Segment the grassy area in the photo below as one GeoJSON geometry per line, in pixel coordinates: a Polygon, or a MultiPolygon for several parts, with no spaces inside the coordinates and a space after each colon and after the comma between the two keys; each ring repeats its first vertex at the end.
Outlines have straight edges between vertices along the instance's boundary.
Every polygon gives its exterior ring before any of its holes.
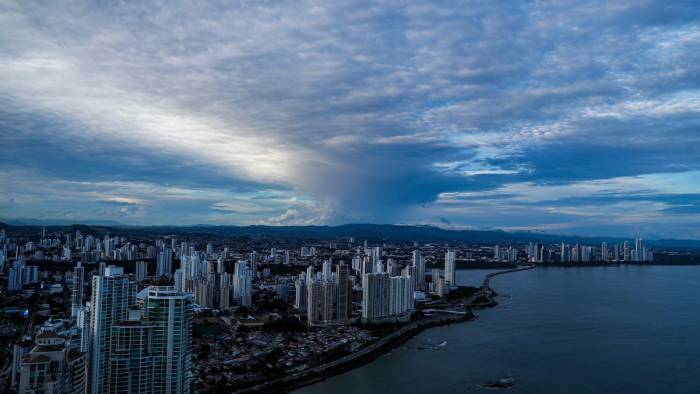
{"type": "Polygon", "coordinates": [[[451,290],[447,298],[449,301],[472,297],[474,295],[481,289],[476,287],[460,286],[456,289],[451,290]]]}
{"type": "Polygon", "coordinates": [[[204,336],[211,335],[218,335],[227,332],[225,328],[221,323],[208,321],[204,321],[202,322],[197,322],[193,326],[193,336],[196,338],[200,338],[204,336]]]}

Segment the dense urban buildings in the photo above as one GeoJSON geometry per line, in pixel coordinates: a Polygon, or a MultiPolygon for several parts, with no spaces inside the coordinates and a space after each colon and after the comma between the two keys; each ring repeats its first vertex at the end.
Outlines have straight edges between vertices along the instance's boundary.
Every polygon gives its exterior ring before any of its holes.
{"type": "Polygon", "coordinates": [[[497,245],[493,246],[426,243],[355,242],[355,238],[332,240],[245,239],[180,235],[99,234],[83,228],[73,231],[55,230],[17,236],[4,235],[0,252],[0,271],[7,300],[4,310],[22,317],[27,324],[18,327],[7,384],[22,393],[52,392],[56,393],[101,392],[184,393],[205,389],[221,379],[231,388],[253,384],[268,374],[266,364],[285,371],[303,367],[311,357],[331,360],[343,343],[341,353],[354,352],[373,341],[367,327],[408,324],[439,305],[448,310],[456,306],[446,301],[461,291],[456,269],[471,265],[534,264],[584,264],[649,263],[656,255],[642,240],[615,242],[605,241],[596,246],[579,243],[497,245]],[[281,358],[274,349],[285,347],[288,355],[281,358]],[[24,302],[29,296],[42,300],[32,304],[24,302]],[[216,346],[224,346],[221,352],[213,353],[216,346]],[[285,331],[288,336],[274,336],[285,331]]]}

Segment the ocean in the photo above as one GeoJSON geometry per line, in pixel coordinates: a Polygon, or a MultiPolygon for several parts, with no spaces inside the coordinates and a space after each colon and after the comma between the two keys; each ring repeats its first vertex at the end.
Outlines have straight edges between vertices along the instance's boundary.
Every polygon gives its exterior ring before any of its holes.
{"type": "MultiPolygon", "coordinates": [[[[370,364],[296,391],[300,394],[343,393],[491,393],[498,390],[483,388],[483,384],[505,377],[513,377],[515,384],[502,392],[539,394],[558,393],[700,393],[700,266],[615,266],[611,267],[545,267],[498,276],[492,279],[492,288],[499,293],[497,308],[476,311],[479,317],[474,321],[429,329],[370,364]],[[438,349],[425,345],[444,343],[448,345],[438,349]]],[[[458,270],[458,284],[479,286],[487,270],[458,270]]]]}

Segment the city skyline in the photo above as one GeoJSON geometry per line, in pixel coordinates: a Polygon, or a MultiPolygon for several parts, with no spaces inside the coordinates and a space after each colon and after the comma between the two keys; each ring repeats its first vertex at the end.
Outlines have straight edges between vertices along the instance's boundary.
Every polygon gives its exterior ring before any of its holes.
{"type": "MultiPolygon", "coordinates": [[[[380,357],[393,339],[397,345],[431,327],[471,321],[478,316],[471,310],[493,307],[512,296],[499,296],[490,288],[491,277],[534,270],[541,274],[570,269],[570,277],[584,269],[633,275],[665,267],[679,270],[700,264],[698,249],[655,245],[640,238],[632,240],[554,239],[546,243],[516,241],[511,242],[409,241],[349,237],[317,238],[234,237],[201,232],[172,234],[167,227],[160,232],[98,227],[63,228],[15,227],[0,230],[0,292],[3,296],[3,314],[14,317],[5,321],[6,332],[13,333],[12,360],[0,382],[21,393],[54,389],[69,393],[147,391],[171,393],[230,391],[247,387],[256,392],[284,392],[307,385],[321,367],[333,374],[367,357],[380,357]]],[[[436,350],[448,345],[443,341],[403,349],[436,350]]]]}
{"type": "Polygon", "coordinates": [[[29,1],[0,4],[0,93],[0,218],[81,221],[103,220],[129,224],[331,225],[357,222],[428,224],[455,229],[500,229],[603,236],[700,239],[700,106],[699,73],[700,9],[691,2],[482,3],[456,7],[452,4],[376,3],[369,5],[337,3],[283,2],[271,6],[245,2],[237,5],[172,3],[165,7],[153,3],[94,5],[35,4],[29,1]]]}

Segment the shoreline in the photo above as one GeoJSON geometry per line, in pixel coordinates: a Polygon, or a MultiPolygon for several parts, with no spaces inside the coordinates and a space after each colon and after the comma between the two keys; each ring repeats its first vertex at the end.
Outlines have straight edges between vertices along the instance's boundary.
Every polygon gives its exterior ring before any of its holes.
{"type": "Polygon", "coordinates": [[[642,267],[665,266],[696,266],[700,265],[700,261],[694,261],[690,262],[660,262],[638,263],[633,263],[613,262],[604,264],[598,263],[586,263],[582,262],[564,263],[559,262],[545,263],[538,263],[537,267],[563,267],[578,268],[583,267],[587,268],[602,267],[642,267]]]}
{"type": "Polygon", "coordinates": [[[470,321],[479,317],[470,311],[463,315],[452,315],[436,316],[409,324],[380,339],[355,353],[317,367],[308,369],[289,376],[284,377],[268,382],[235,391],[240,394],[251,393],[288,393],[294,390],[323,381],[331,377],[365,365],[381,357],[422,332],[430,328],[470,321]]]}
{"type": "Polygon", "coordinates": [[[288,393],[294,390],[320,382],[332,377],[367,364],[390,352],[417,335],[430,328],[471,321],[479,317],[471,310],[498,306],[497,302],[492,299],[495,294],[490,288],[490,280],[493,276],[533,269],[536,265],[522,267],[500,271],[486,275],[482,289],[472,300],[464,315],[454,315],[448,314],[431,317],[410,323],[369,345],[363,349],[334,361],[268,382],[233,391],[240,394],[255,393],[288,393]],[[487,301],[476,303],[473,301],[482,297],[487,301]]]}

